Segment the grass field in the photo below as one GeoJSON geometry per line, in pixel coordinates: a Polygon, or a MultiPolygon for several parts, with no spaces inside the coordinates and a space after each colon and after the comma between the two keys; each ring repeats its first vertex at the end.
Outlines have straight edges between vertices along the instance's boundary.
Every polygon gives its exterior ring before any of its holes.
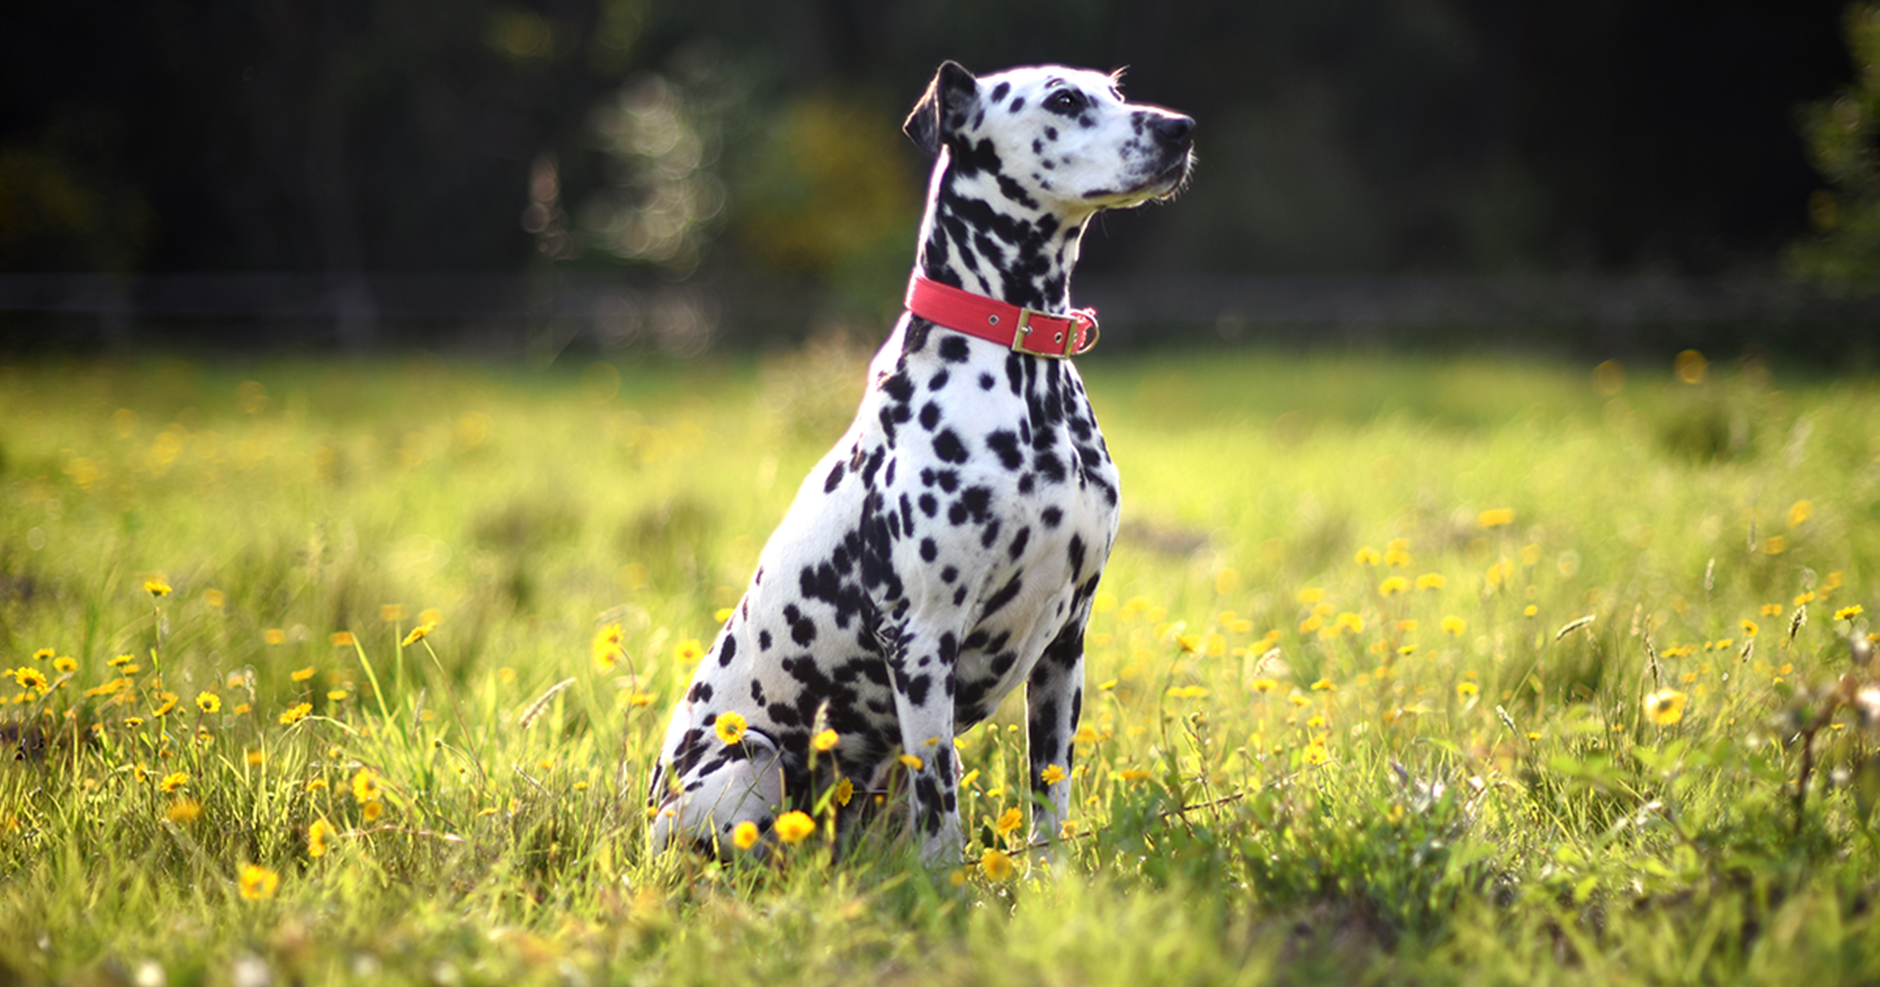
{"type": "Polygon", "coordinates": [[[932,876],[892,842],[832,863],[825,824],[769,865],[648,854],[640,790],[670,705],[807,469],[848,423],[864,355],[832,344],[742,365],[595,364],[556,374],[417,359],[216,365],[157,359],[0,365],[0,721],[20,754],[0,769],[0,984],[538,984],[1809,983],[1880,981],[1879,695],[1868,630],[1880,565],[1880,397],[1872,379],[1786,380],[1753,363],[1577,366],[1509,361],[1205,353],[1088,361],[1085,374],[1125,482],[1125,525],[1093,618],[1072,817],[1055,864],[1025,848],[1018,701],[962,738],[970,861],[932,876]]]}

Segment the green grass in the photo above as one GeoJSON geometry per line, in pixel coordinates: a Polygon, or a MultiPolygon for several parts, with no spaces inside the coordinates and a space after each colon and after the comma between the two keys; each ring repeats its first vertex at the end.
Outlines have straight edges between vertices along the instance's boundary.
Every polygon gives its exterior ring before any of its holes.
{"type": "Polygon", "coordinates": [[[1874,681],[1866,613],[1880,571],[1880,395],[1871,379],[1781,380],[1757,365],[1715,365],[1695,384],[1662,367],[1604,368],[1510,361],[1211,354],[1088,361],[1085,374],[1125,483],[1125,525],[1089,632],[1089,687],[1069,835],[1054,864],[1013,844],[998,820],[1023,804],[1017,701],[963,738],[971,860],[1009,851],[1016,873],[973,865],[929,875],[890,837],[832,863],[824,829],[770,866],[648,854],[640,792],[670,705],[803,476],[852,414],[863,354],[826,346],[747,365],[589,367],[549,375],[424,359],[355,363],[40,362],[0,367],[0,669],[0,720],[19,752],[0,772],[0,983],[860,983],[1862,983],[1880,978],[1879,760],[1862,690],[1874,681]],[[590,642],[616,624],[626,654],[606,668],[590,642]]]}

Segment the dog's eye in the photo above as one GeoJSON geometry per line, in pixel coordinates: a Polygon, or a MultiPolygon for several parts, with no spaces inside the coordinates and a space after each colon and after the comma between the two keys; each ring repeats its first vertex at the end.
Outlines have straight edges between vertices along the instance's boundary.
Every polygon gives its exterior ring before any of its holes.
{"type": "Polygon", "coordinates": [[[1045,104],[1047,108],[1056,112],[1075,112],[1083,106],[1083,96],[1079,91],[1070,89],[1061,89],[1045,99],[1045,104]]]}

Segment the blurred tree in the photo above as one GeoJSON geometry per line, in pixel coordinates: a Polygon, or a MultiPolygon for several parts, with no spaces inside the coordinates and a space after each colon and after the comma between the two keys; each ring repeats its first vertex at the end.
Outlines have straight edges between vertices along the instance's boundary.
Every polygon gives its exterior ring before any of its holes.
{"type": "Polygon", "coordinates": [[[1858,72],[1855,82],[1831,98],[1806,105],[1800,110],[1801,126],[1813,162],[1831,188],[1815,190],[1808,199],[1808,213],[1815,235],[1791,244],[1786,256],[1792,270],[1802,277],[1840,288],[1880,286],[1880,6],[1859,2],[1848,7],[1845,17],[1846,40],[1858,72]]]}

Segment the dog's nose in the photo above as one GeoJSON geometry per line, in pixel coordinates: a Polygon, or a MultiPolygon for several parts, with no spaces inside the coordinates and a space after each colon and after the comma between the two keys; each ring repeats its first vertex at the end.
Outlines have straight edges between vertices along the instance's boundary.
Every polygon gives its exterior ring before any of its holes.
{"type": "Polygon", "coordinates": [[[1158,118],[1151,128],[1160,140],[1167,144],[1175,146],[1183,146],[1191,142],[1195,121],[1190,117],[1177,115],[1158,118]]]}

